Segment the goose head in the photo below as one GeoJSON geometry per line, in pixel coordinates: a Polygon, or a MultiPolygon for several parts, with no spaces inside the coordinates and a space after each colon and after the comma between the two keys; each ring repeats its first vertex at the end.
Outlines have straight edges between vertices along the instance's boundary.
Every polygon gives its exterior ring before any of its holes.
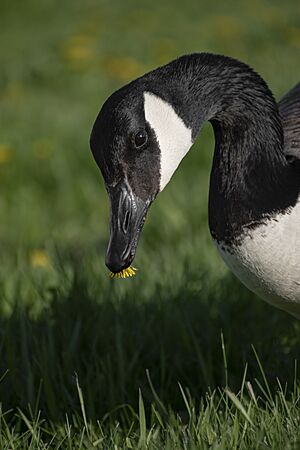
{"type": "Polygon", "coordinates": [[[92,130],[90,144],[93,155],[101,171],[110,201],[110,236],[106,256],[106,265],[113,272],[118,272],[129,267],[134,259],[139,238],[149,208],[153,201],[166,185],[182,159],[192,144],[192,131],[177,113],[171,103],[154,92],[155,83],[145,83],[143,77],[116,91],[108,98],[102,107],[97,117],[92,130]]]}

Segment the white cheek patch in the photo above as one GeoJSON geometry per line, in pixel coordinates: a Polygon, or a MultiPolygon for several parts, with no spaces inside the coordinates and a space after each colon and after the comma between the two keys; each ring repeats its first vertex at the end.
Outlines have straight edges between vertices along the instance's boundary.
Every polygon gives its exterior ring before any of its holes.
{"type": "Polygon", "coordinates": [[[144,92],[144,106],[145,118],[155,133],[160,149],[161,156],[160,165],[160,190],[161,192],[170,180],[177,167],[192,145],[192,130],[186,126],[181,118],[177,114],[171,105],[157,96],[149,92],[144,92]]]}

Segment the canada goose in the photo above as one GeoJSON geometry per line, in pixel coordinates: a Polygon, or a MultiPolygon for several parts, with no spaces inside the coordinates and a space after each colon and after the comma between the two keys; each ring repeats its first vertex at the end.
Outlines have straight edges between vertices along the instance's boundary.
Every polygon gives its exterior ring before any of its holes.
{"type": "Polygon", "coordinates": [[[215,147],[210,182],[209,205],[209,225],[211,234],[221,256],[238,278],[251,290],[268,302],[300,318],[300,82],[281,101],[278,108],[271,92],[262,78],[247,65],[229,57],[204,53],[183,56],[142,76],[113,93],[103,105],[93,127],[90,143],[94,157],[102,173],[110,200],[110,237],[105,263],[113,273],[127,268],[133,260],[141,230],[150,205],[170,180],[175,170],[194,142],[204,122],[211,121],[215,136],[215,147]]]}

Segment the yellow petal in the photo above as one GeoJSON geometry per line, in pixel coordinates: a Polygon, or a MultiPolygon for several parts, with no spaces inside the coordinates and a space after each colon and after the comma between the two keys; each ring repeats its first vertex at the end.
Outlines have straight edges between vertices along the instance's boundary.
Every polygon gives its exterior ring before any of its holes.
{"type": "Polygon", "coordinates": [[[111,278],[120,278],[124,279],[128,277],[132,277],[135,276],[137,268],[136,270],[135,268],[131,266],[127,268],[122,270],[122,271],[116,273],[110,272],[110,274],[109,274],[111,278]]]}
{"type": "Polygon", "coordinates": [[[0,164],[3,164],[9,161],[12,157],[12,149],[10,145],[2,144],[0,144],[0,164]]]}
{"type": "Polygon", "coordinates": [[[35,249],[37,250],[33,250],[30,254],[30,262],[33,267],[38,267],[45,268],[49,266],[49,260],[48,256],[46,252],[40,249],[35,249]]]}

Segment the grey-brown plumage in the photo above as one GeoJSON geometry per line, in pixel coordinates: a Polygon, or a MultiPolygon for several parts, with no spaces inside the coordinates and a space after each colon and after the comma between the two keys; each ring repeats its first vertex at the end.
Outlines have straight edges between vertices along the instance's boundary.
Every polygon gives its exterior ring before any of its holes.
{"type": "Polygon", "coordinates": [[[284,96],[279,103],[279,110],[282,120],[284,135],[284,152],[288,155],[295,156],[300,159],[300,83],[298,83],[286,94],[284,96]]]}

